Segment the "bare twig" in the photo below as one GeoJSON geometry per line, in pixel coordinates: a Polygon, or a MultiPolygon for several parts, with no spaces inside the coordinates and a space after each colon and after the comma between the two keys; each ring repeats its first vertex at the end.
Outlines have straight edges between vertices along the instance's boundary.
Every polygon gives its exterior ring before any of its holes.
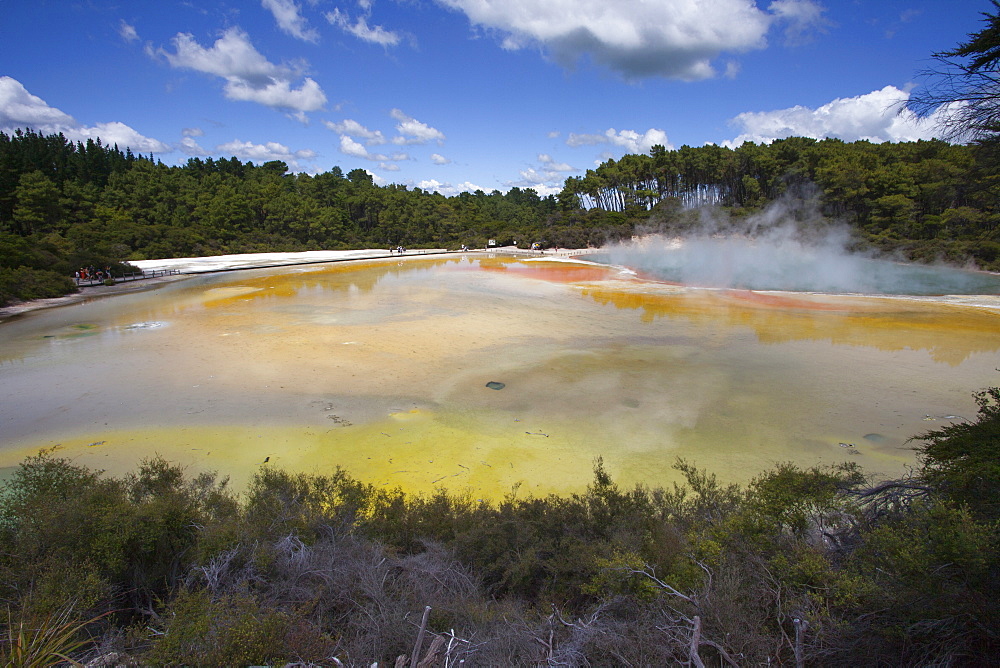
{"type": "Polygon", "coordinates": [[[696,614],[693,618],[693,625],[689,648],[689,659],[692,665],[696,668],[705,668],[699,654],[699,649],[701,642],[701,617],[696,614]]]}
{"type": "Polygon", "coordinates": [[[422,646],[429,616],[431,610],[431,606],[425,606],[418,634],[413,651],[411,655],[411,668],[417,668],[419,660],[419,653],[422,646]]]}
{"type": "Polygon", "coordinates": [[[658,586],[666,592],[696,606],[698,605],[695,599],[680,592],[656,576],[653,567],[647,565],[642,569],[628,569],[628,573],[641,575],[650,579],[658,586]]]}

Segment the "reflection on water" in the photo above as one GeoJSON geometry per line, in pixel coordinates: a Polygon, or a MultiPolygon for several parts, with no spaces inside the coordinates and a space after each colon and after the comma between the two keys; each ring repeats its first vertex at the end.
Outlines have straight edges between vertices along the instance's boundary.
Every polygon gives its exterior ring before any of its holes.
{"type": "Polygon", "coordinates": [[[722,324],[728,327],[742,326],[752,329],[760,343],[783,343],[798,340],[828,341],[837,345],[871,346],[883,351],[924,350],[936,361],[955,366],[965,361],[973,354],[996,352],[998,345],[998,315],[996,310],[977,308],[955,308],[939,303],[859,297],[849,298],[825,295],[783,293],[779,294],[738,290],[716,291],[635,292],[625,288],[611,289],[601,286],[582,290],[596,301],[639,312],[644,323],[660,318],[683,318],[703,325],[722,324]]]}
{"type": "Polygon", "coordinates": [[[346,263],[201,276],[146,292],[42,311],[0,325],[0,466],[11,466],[41,447],[54,446],[83,463],[121,473],[154,452],[197,469],[220,469],[240,483],[265,460],[297,470],[320,471],[339,465],[367,480],[424,491],[441,485],[499,496],[518,482],[535,492],[577,490],[587,483],[597,455],[621,481],[659,484],[675,480],[672,464],[679,455],[735,481],[782,461],[810,464],[855,460],[873,472],[897,475],[912,458],[907,438],[975,412],[972,391],[995,383],[1000,360],[997,310],[915,300],[687,289],[624,276],[615,268],[560,262],[452,258],[346,263]]]}

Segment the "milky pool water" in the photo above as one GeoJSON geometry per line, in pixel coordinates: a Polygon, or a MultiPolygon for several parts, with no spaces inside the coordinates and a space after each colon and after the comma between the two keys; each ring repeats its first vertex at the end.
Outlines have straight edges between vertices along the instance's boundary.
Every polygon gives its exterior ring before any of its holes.
{"type": "Polygon", "coordinates": [[[678,478],[671,466],[680,456],[729,480],[744,480],[780,461],[809,465],[854,460],[876,475],[900,475],[913,460],[909,437],[976,413],[971,392],[996,383],[1000,357],[1000,303],[971,305],[936,300],[684,288],[591,264],[457,256],[446,259],[356,262],[204,275],[143,292],[40,311],[0,324],[0,467],[10,467],[42,448],[118,474],[132,469],[141,459],[158,454],[196,471],[219,470],[240,485],[264,462],[294,470],[322,473],[340,465],[363,480],[423,492],[442,486],[494,498],[519,485],[523,494],[582,490],[599,455],[618,481],[666,484],[678,478]]]}
{"type": "Polygon", "coordinates": [[[626,266],[655,279],[693,286],[756,290],[925,296],[948,295],[1000,295],[1000,275],[957,268],[953,266],[903,263],[851,252],[845,249],[846,240],[837,235],[807,242],[795,238],[789,228],[776,228],[760,238],[753,239],[741,236],[693,236],[682,241],[653,236],[644,238],[640,242],[613,246],[601,252],[583,257],[594,262],[626,266]]]}

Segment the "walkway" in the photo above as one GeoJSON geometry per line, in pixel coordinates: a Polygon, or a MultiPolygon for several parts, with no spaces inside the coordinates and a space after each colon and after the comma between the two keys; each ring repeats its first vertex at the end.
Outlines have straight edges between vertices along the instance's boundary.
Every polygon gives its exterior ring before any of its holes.
{"type": "MultiPolygon", "coordinates": [[[[110,279],[113,284],[149,279],[170,275],[180,274],[180,271],[172,269],[161,269],[127,273],[122,276],[117,276],[110,279]]],[[[107,286],[106,279],[89,278],[85,279],[74,279],[75,284],[80,287],[107,286]]]]}

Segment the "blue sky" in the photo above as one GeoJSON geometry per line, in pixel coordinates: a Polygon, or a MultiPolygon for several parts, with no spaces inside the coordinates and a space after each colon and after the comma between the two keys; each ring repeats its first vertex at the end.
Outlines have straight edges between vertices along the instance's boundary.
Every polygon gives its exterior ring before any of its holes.
{"type": "Polygon", "coordinates": [[[580,174],[610,157],[667,146],[761,142],[792,135],[895,142],[935,136],[933,123],[895,114],[894,107],[909,96],[934,52],[950,49],[983,26],[981,13],[994,10],[986,0],[483,0],[0,0],[0,131],[29,126],[43,133],[62,132],[73,141],[94,137],[176,165],[194,156],[286,161],[294,172],[367,169],[379,184],[396,183],[452,194],[464,190],[530,187],[544,195],[558,191],[566,177],[580,174]]]}

